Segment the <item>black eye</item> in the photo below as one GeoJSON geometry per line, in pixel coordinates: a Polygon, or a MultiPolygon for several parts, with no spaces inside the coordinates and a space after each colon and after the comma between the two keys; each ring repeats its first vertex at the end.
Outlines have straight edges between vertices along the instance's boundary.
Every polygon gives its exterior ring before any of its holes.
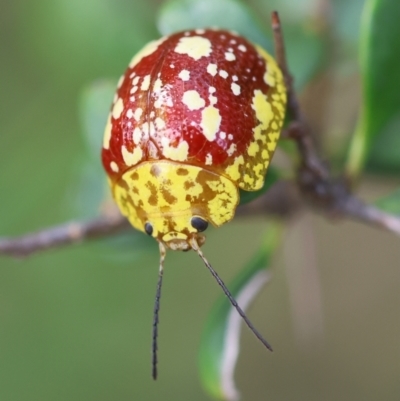
{"type": "Polygon", "coordinates": [[[191,223],[192,227],[196,229],[198,232],[202,232],[206,230],[208,226],[208,222],[200,217],[196,216],[194,216],[193,218],[192,216],[191,223]]]}
{"type": "Polygon", "coordinates": [[[153,225],[152,227],[151,223],[147,222],[145,225],[145,232],[150,236],[152,235],[153,231],[153,225]]]}

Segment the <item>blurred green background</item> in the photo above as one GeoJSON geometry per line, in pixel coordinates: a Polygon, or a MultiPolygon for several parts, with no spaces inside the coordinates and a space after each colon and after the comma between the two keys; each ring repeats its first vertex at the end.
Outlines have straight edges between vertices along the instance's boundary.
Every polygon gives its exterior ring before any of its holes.
{"type": "MultiPolygon", "coordinates": [[[[220,295],[220,290],[194,253],[168,252],[161,312],[159,380],[154,384],[150,374],[150,357],[152,310],[158,270],[158,246],[145,236],[133,232],[113,239],[41,253],[25,260],[0,259],[0,401],[73,400],[207,400],[197,378],[197,352],[202,329],[211,306],[220,295]]],[[[319,217],[306,215],[287,226],[284,242],[273,261],[274,280],[256,301],[250,313],[252,320],[275,348],[273,355],[265,352],[248,331],[243,332],[243,345],[236,376],[244,400],[398,400],[400,396],[400,297],[399,240],[390,234],[350,222],[333,224],[319,217]]],[[[0,235],[15,235],[89,214],[76,195],[89,159],[78,107],[83,89],[97,79],[118,77],[136,51],[149,40],[157,37],[156,17],[161,1],[115,0],[0,0],[0,138],[0,235]]],[[[340,38],[350,38],[333,54],[332,68],[303,99],[315,128],[334,127],[330,130],[339,137],[354,119],[357,102],[356,49],[352,38],[356,37],[360,8],[353,5],[353,17],[346,23],[349,11],[340,0],[332,2],[340,38]],[[327,83],[335,86],[332,103],[322,121],[315,111],[319,106],[327,83]]],[[[258,247],[268,219],[239,219],[217,230],[209,230],[205,253],[223,278],[229,282],[258,247]]],[[[368,199],[374,199],[394,185],[380,178],[364,179],[360,192],[368,199]]],[[[267,22],[271,2],[257,0],[248,3],[267,22]]],[[[96,192],[90,214],[96,215],[101,200],[96,192]]],[[[93,158],[90,165],[101,174],[100,159],[93,158]]],[[[339,148],[336,139],[327,141],[331,149],[339,148]]],[[[281,16],[284,21],[293,18],[285,9],[281,16]]]]}

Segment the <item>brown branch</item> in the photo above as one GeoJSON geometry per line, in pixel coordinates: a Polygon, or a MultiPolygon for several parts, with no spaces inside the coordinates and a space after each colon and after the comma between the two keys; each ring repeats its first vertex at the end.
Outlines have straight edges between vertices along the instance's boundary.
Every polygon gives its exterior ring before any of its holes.
{"type": "MultiPolygon", "coordinates": [[[[277,61],[283,72],[287,91],[288,103],[287,110],[291,122],[281,136],[294,140],[297,146],[300,156],[300,163],[297,176],[297,190],[293,183],[285,182],[279,183],[266,194],[255,201],[238,209],[238,215],[246,216],[252,214],[266,213],[289,217],[303,206],[303,198],[307,200],[314,209],[318,209],[328,216],[354,219],[364,223],[377,226],[400,235],[400,218],[386,213],[372,206],[367,205],[355,196],[351,194],[345,182],[332,177],[328,168],[318,154],[310,130],[301,111],[300,105],[293,86],[293,79],[287,66],[284,42],[278,14],[275,11],[272,15],[272,23],[274,34],[277,61]]],[[[35,252],[55,247],[77,243],[96,238],[111,235],[129,227],[127,220],[119,214],[107,216],[103,216],[87,222],[72,222],[15,238],[0,238],[0,254],[4,254],[17,257],[27,256],[35,252]]]]}
{"type": "Polygon", "coordinates": [[[71,222],[61,225],[52,227],[36,232],[13,238],[0,238],[0,254],[4,254],[16,257],[22,257],[27,256],[33,253],[51,248],[82,242],[86,240],[107,236],[129,227],[127,220],[120,214],[115,216],[102,216],[87,222],[71,222]]]}

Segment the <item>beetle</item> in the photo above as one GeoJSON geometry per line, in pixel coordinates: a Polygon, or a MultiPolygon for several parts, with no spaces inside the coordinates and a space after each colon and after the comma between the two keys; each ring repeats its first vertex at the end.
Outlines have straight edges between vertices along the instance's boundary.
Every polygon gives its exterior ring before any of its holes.
{"type": "Polygon", "coordinates": [[[151,42],[134,56],[119,82],[105,129],[102,152],[102,160],[114,198],[121,212],[135,228],[157,239],[160,250],[160,265],[154,314],[153,337],[153,378],[157,377],[157,329],[164,261],[167,249],[186,251],[192,249],[196,251],[248,326],[265,346],[272,350],[269,344],[253,326],[200,249],[205,241],[204,232],[210,223],[217,228],[232,219],[239,201],[239,190],[256,191],[263,186],[265,174],[275,150],[285,116],[286,92],[282,72],[273,58],[261,47],[230,31],[215,29],[195,29],[176,33],[151,42]]]}

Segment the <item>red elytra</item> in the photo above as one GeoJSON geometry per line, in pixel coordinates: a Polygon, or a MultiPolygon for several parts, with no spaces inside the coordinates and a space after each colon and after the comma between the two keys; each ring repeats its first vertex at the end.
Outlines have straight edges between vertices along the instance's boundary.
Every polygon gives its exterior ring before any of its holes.
{"type": "Polygon", "coordinates": [[[134,165],[146,160],[163,159],[172,160],[192,165],[209,168],[234,180],[242,189],[253,190],[261,187],[266,167],[257,167],[261,171],[256,178],[253,169],[257,160],[269,161],[275,148],[284,115],[285,95],[280,72],[273,59],[260,48],[252,44],[242,37],[227,31],[215,30],[198,30],[177,33],[150,44],[132,60],[131,65],[121,78],[106,131],[102,157],[104,166],[112,182],[134,165]],[[271,127],[263,127],[269,143],[259,145],[269,153],[248,155],[249,145],[254,141],[255,129],[260,123],[254,102],[255,90],[270,98],[261,105],[272,105],[271,127]],[[244,160],[238,171],[227,174],[226,170],[240,154],[244,156],[244,160]],[[250,178],[244,181],[246,173],[250,178]],[[208,123],[206,109],[210,117],[208,123]]]}

